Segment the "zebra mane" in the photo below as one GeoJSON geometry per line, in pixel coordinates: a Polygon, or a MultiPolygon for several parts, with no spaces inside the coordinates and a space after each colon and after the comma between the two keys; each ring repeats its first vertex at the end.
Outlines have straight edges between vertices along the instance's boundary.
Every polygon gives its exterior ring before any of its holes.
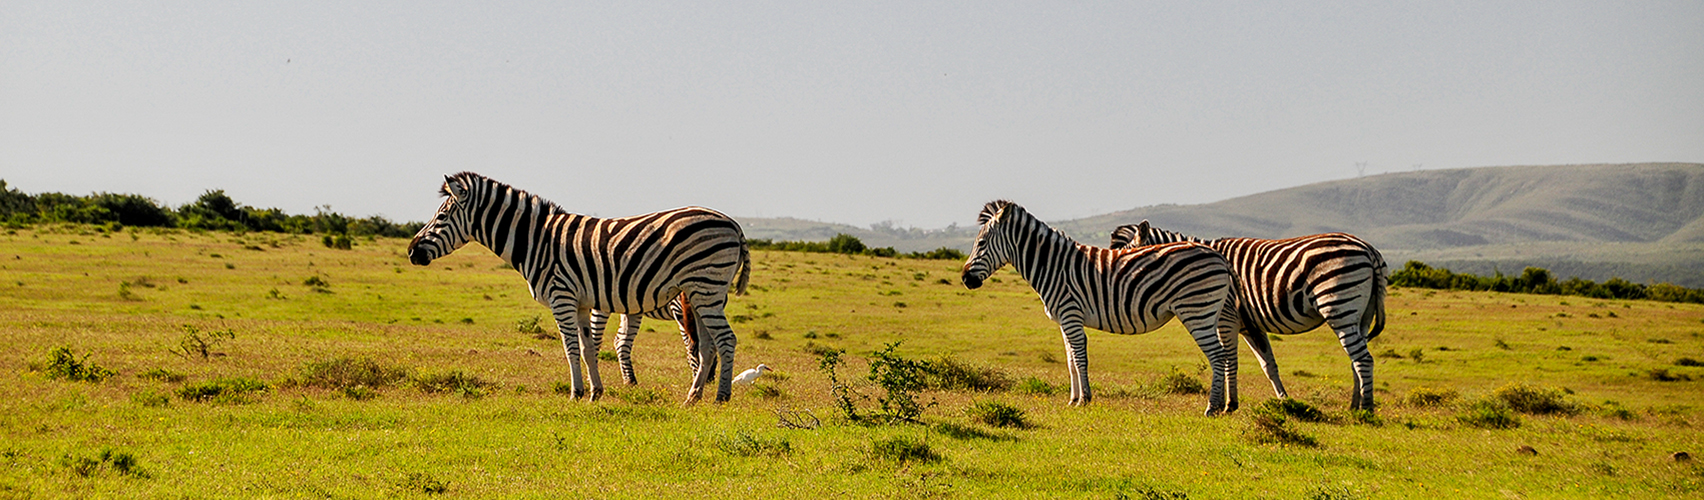
{"type": "MultiPolygon", "coordinates": [[[[446,177],[447,179],[458,181],[471,193],[499,193],[512,192],[519,200],[529,200],[536,203],[544,209],[545,213],[568,213],[565,209],[551,201],[523,190],[474,172],[464,171],[446,177]]],[[[447,183],[438,190],[441,196],[449,196],[447,183]]]]}
{"type": "Polygon", "coordinates": [[[977,219],[979,226],[985,225],[1003,210],[1009,207],[1015,208],[1022,212],[1022,207],[1008,200],[996,200],[987,203],[979,214],[977,219]]]}

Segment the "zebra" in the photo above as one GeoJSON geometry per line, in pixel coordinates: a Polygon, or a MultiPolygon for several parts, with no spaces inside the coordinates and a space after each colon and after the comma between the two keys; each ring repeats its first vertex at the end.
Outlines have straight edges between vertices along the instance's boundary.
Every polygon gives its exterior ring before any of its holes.
{"type": "Polygon", "coordinates": [[[1387,282],[1386,265],[1380,253],[1367,242],[1346,233],[1328,233],[1277,240],[1246,238],[1203,239],[1153,227],[1146,221],[1118,227],[1111,235],[1111,248],[1129,248],[1178,242],[1194,242],[1208,245],[1229,259],[1240,281],[1238,308],[1243,338],[1258,358],[1279,399],[1288,397],[1280,378],[1267,333],[1299,334],[1327,324],[1335,331],[1354,368],[1355,380],[1350,409],[1374,410],[1373,359],[1366,344],[1382,332],[1386,318],[1384,304],[1387,282]]]}
{"type": "Polygon", "coordinates": [[[688,207],[623,218],[599,218],[569,213],[551,201],[469,171],[447,176],[439,193],[446,198],[434,217],[422,227],[407,248],[411,263],[423,266],[475,240],[511,265],[527,280],[535,301],[552,309],[570,367],[572,396],[597,400],[604,392],[595,357],[601,339],[592,337],[589,325],[590,309],[631,315],[656,310],[677,299],[686,301],[695,324],[693,344],[699,364],[685,402],[690,405],[700,399],[713,359],[718,356],[721,371],[715,400],[726,401],[731,397],[733,358],[737,340],[723,312],[729,291],[742,296],[750,277],[750,254],[738,222],[710,208],[688,207]],[[580,360],[584,361],[589,390],[582,379],[580,360]]]}
{"type": "Polygon", "coordinates": [[[1237,409],[1235,325],[1235,278],[1225,258],[1203,244],[1185,243],[1116,251],[1078,244],[1060,231],[1053,229],[1011,201],[999,200],[985,204],[977,219],[980,229],[970,256],[963,267],[962,282],[968,289],[976,289],[997,269],[1010,263],[1040,296],[1048,317],[1058,323],[1063,335],[1071,384],[1071,406],[1087,405],[1092,399],[1088,378],[1085,327],[1121,334],[1140,334],[1155,330],[1176,316],[1194,338],[1214,370],[1207,412],[1208,416],[1237,409]]]}

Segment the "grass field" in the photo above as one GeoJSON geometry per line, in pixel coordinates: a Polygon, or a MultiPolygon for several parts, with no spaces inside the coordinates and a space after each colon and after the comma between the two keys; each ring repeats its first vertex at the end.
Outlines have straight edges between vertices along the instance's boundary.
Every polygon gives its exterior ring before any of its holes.
{"type": "Polygon", "coordinates": [[[1294,412],[1281,422],[1255,408],[1272,395],[1252,355],[1241,356],[1242,410],[1228,417],[1204,418],[1205,395],[1168,392],[1174,371],[1203,381],[1201,353],[1176,324],[1143,336],[1090,335],[1091,375],[1097,398],[1088,408],[1066,408],[1064,348],[1032,291],[1008,269],[974,293],[957,284],[959,263],[756,251],[751,294],[732,299],[740,369],[766,362],[778,374],[757,386],[737,388],[731,403],[680,407],[689,375],[674,325],[650,321],[634,349],[640,386],[621,387],[614,362],[601,365],[611,393],[599,402],[572,401],[553,390],[568,377],[559,342],[518,331],[517,324],[549,313],[531,300],[518,274],[475,245],[423,268],[408,265],[402,239],[358,240],[353,250],[333,250],[308,236],[103,230],[89,226],[40,226],[0,234],[0,422],[0,498],[245,497],[815,497],[1359,498],[1698,497],[1704,488],[1704,467],[1670,454],[1704,452],[1704,369],[1684,360],[1704,359],[1704,306],[1543,296],[1391,290],[1389,327],[1376,342],[1379,417],[1369,420],[1346,412],[1350,367],[1334,336],[1322,330],[1273,342],[1291,393],[1324,413],[1313,422],[1294,412]],[[883,391],[865,381],[867,355],[897,340],[899,355],[918,360],[952,359],[997,370],[1016,384],[1002,391],[924,391],[924,424],[862,425],[841,421],[813,349],[845,348],[849,362],[838,370],[872,406],[883,391]],[[314,384],[325,366],[364,366],[396,375],[363,385],[314,384]],[[1028,426],[993,427],[966,414],[978,402],[1019,409],[1028,426]],[[815,429],[778,428],[777,410],[809,411],[823,422],[815,429]],[[1552,414],[1505,410],[1523,404],[1511,383],[1551,405],[1552,414]],[[54,362],[52,353],[63,346],[74,356],[54,362]]]}

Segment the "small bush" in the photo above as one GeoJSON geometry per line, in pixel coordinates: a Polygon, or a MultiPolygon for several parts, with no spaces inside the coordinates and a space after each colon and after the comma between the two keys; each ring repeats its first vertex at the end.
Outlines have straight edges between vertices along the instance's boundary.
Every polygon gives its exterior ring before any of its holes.
{"type": "Polygon", "coordinates": [[[325,247],[335,249],[348,250],[352,249],[353,241],[347,234],[337,233],[339,234],[328,234],[322,237],[322,243],[325,247]]]}
{"type": "Polygon", "coordinates": [[[1394,349],[1386,349],[1380,352],[1375,356],[1380,358],[1401,359],[1404,357],[1394,349]]]}
{"type": "Polygon", "coordinates": [[[742,431],[732,436],[718,436],[716,440],[717,448],[727,454],[744,457],[755,457],[759,456],[774,457],[780,457],[791,453],[792,449],[789,441],[785,438],[766,439],[757,437],[742,431]]]}
{"type": "Polygon", "coordinates": [[[469,399],[475,399],[483,397],[486,393],[486,388],[495,386],[495,383],[482,379],[477,376],[466,374],[459,370],[453,370],[445,373],[428,374],[415,377],[414,384],[421,391],[429,394],[448,393],[454,393],[469,399]]]}
{"type": "Polygon", "coordinates": [[[1179,372],[1174,368],[1169,374],[1161,378],[1157,383],[1158,389],[1163,393],[1177,395],[1206,394],[1206,388],[1198,378],[1179,372]]]}
{"type": "Polygon", "coordinates": [[[1456,417],[1456,421],[1471,427],[1486,429],[1510,429],[1519,427],[1521,422],[1518,416],[1507,407],[1494,400],[1478,400],[1469,405],[1465,411],[1456,417]]]}
{"type": "Polygon", "coordinates": [[[100,382],[118,373],[88,361],[90,355],[86,354],[79,359],[68,347],[59,347],[50,352],[49,359],[46,366],[46,373],[49,378],[75,381],[100,382]]]}
{"type": "Polygon", "coordinates": [[[436,479],[431,474],[423,472],[411,472],[396,484],[397,488],[405,492],[431,494],[439,494],[446,493],[449,489],[449,482],[436,479]]]}
{"type": "Polygon", "coordinates": [[[80,477],[89,477],[98,473],[103,470],[110,470],[121,475],[141,477],[145,478],[149,476],[141,469],[135,456],[130,453],[105,448],[100,454],[94,457],[75,457],[71,455],[63,455],[59,461],[59,465],[69,469],[80,477]]]}
{"type": "Polygon", "coordinates": [[[1291,428],[1288,418],[1283,414],[1270,411],[1251,411],[1250,427],[1243,431],[1244,437],[1257,443],[1287,446],[1317,447],[1318,443],[1316,439],[1291,428]]]}
{"type": "Polygon", "coordinates": [[[1693,367],[1704,366],[1704,362],[1688,357],[1683,357],[1675,360],[1673,364],[1678,366],[1693,367]]]}
{"type": "Polygon", "coordinates": [[[1251,410],[1257,413],[1271,413],[1307,422],[1323,422],[1328,420],[1327,416],[1318,409],[1307,403],[1298,399],[1288,398],[1278,399],[1274,398],[1266,400],[1251,410]]]}
{"type": "Polygon", "coordinates": [[[250,393],[263,392],[268,389],[268,385],[264,382],[254,379],[243,377],[223,377],[206,383],[187,385],[178,389],[177,394],[181,399],[196,402],[207,402],[240,404],[253,402],[248,396],[250,393]]]}
{"type": "Polygon", "coordinates": [[[964,390],[987,391],[1004,390],[1012,386],[1012,381],[1005,373],[994,368],[973,365],[950,357],[945,357],[935,361],[923,363],[921,367],[924,373],[924,385],[929,388],[944,390],[964,390]]]}
{"type": "Polygon", "coordinates": [[[1005,403],[994,401],[979,401],[966,408],[965,414],[973,421],[985,424],[993,427],[1027,429],[1033,425],[1027,421],[1026,414],[1023,410],[1005,403]]]}
{"type": "Polygon", "coordinates": [[[235,338],[234,331],[228,329],[221,331],[203,333],[195,326],[187,324],[183,326],[185,334],[175,348],[168,348],[168,352],[190,360],[190,356],[197,356],[204,360],[216,354],[212,350],[221,342],[235,338]]]}
{"type": "Polygon", "coordinates": [[[345,390],[356,387],[362,387],[370,390],[387,387],[408,380],[410,370],[400,367],[385,365],[368,358],[339,357],[331,360],[309,362],[303,365],[297,377],[286,384],[328,389],[345,390]]]}
{"type": "Polygon", "coordinates": [[[1041,395],[1050,396],[1062,392],[1064,388],[1050,384],[1036,377],[1031,376],[1020,380],[1015,386],[1015,391],[1024,394],[1041,395]]]}
{"type": "Polygon", "coordinates": [[[1424,350],[1419,348],[1414,348],[1409,353],[1409,358],[1413,360],[1416,363],[1424,363],[1424,350]]]}
{"type": "Polygon", "coordinates": [[[942,456],[938,454],[926,443],[902,436],[897,436],[892,438],[876,440],[872,444],[872,456],[878,459],[900,462],[932,462],[940,460],[942,456]]]}
{"type": "Polygon", "coordinates": [[[341,392],[347,398],[356,401],[365,401],[379,397],[380,393],[375,390],[363,385],[344,387],[341,392]]]}
{"type": "Polygon", "coordinates": [[[1492,398],[1502,403],[1514,411],[1530,414],[1574,414],[1577,410],[1577,405],[1566,401],[1563,391],[1555,389],[1543,389],[1516,383],[1504,386],[1493,392],[1492,398]]]}
{"type": "Polygon", "coordinates": [[[318,276],[311,276],[303,281],[302,284],[306,286],[324,288],[330,288],[330,283],[318,276]]]}
{"type": "Polygon", "coordinates": [[[962,425],[950,422],[945,422],[939,424],[934,427],[935,431],[941,434],[957,440],[979,439],[1000,440],[1009,440],[1014,438],[987,431],[974,427],[962,425]]]}
{"type": "Polygon", "coordinates": [[[163,368],[155,368],[138,374],[137,378],[148,380],[153,380],[170,383],[176,383],[184,381],[187,377],[186,375],[168,370],[163,368]]]}
{"type": "Polygon", "coordinates": [[[1417,407],[1436,407],[1449,405],[1459,398],[1459,392],[1449,389],[1437,389],[1426,387],[1417,387],[1410,390],[1403,400],[1407,405],[1417,407]]]}
{"type": "Polygon", "coordinates": [[[1669,368],[1663,367],[1649,369],[1645,374],[1649,379],[1662,382],[1681,381],[1687,381],[1692,380],[1690,376],[1684,374],[1672,373],[1669,368]]]}
{"type": "Polygon", "coordinates": [[[559,338],[552,332],[548,334],[541,324],[541,316],[536,315],[529,318],[515,321],[515,330],[519,333],[533,335],[535,339],[546,340],[555,340],[559,338]]]}

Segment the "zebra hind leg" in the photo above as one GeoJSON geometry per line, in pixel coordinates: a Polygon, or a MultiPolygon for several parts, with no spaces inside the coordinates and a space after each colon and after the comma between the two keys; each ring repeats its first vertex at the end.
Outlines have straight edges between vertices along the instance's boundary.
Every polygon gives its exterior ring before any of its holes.
{"type": "Polygon", "coordinates": [[[1351,398],[1350,409],[1373,411],[1373,357],[1370,353],[1366,340],[1357,324],[1351,324],[1335,329],[1341,343],[1352,362],[1355,383],[1351,398]]]}
{"type": "Polygon", "coordinates": [[[586,314],[581,321],[580,330],[581,341],[583,348],[581,354],[585,364],[589,386],[588,401],[596,401],[601,398],[604,390],[599,371],[598,365],[599,361],[598,356],[601,345],[601,332],[594,332],[589,325],[590,314],[586,314]]]}
{"type": "Polygon", "coordinates": [[[631,350],[642,322],[642,316],[634,314],[622,314],[621,324],[617,334],[616,345],[616,352],[623,382],[630,386],[638,384],[632,362],[631,350]]]}
{"type": "Polygon", "coordinates": [[[1242,335],[1245,342],[1256,356],[1263,372],[1271,384],[1277,398],[1284,399],[1289,397],[1280,377],[1279,367],[1277,365],[1267,333],[1257,331],[1243,330],[1242,335]]]}

